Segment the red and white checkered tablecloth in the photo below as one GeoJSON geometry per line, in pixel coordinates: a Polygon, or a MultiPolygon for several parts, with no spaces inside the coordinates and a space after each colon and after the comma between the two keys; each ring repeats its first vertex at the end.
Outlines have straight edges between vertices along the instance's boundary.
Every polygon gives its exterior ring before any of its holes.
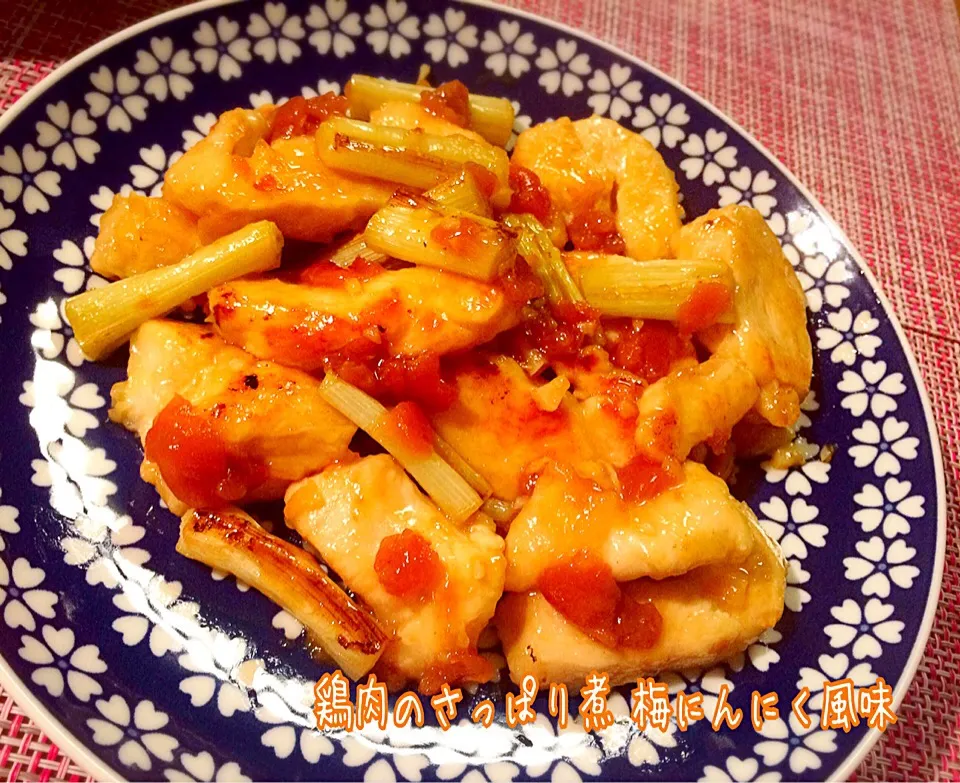
{"type": "MultiPolygon", "coordinates": [[[[900,721],[888,731],[856,773],[855,779],[960,779],[960,633],[955,612],[960,599],[960,233],[960,20],[953,0],[700,0],[512,0],[510,4],[563,22],[639,55],[716,104],[750,131],[811,188],[865,256],[901,319],[920,364],[940,427],[947,479],[948,539],[941,609],[915,680],[900,711],[900,721]]],[[[1,0],[0,47],[0,112],[66,59],[102,37],[178,3],[167,0],[1,0]]],[[[11,780],[77,780],[85,777],[0,690],[0,774],[11,780]]]]}

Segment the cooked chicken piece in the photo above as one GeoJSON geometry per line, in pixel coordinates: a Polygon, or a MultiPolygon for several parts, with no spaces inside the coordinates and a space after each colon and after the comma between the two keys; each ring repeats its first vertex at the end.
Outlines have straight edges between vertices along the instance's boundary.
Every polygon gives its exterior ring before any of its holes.
{"type": "Polygon", "coordinates": [[[260,357],[307,370],[318,370],[333,354],[362,359],[387,355],[444,354],[482,343],[518,323],[520,306],[511,293],[503,287],[424,267],[414,267],[381,273],[364,280],[349,280],[347,285],[302,285],[274,279],[233,281],[209,292],[210,309],[222,337],[260,357]]]}
{"type": "Polygon", "coordinates": [[[683,212],[679,199],[679,188],[673,173],[653,146],[641,135],[627,130],[613,119],[595,116],[572,123],[587,155],[611,172],[615,185],[615,210],[617,227],[626,244],[627,255],[639,260],[670,257],[670,237],[680,228],[683,212]]]}
{"type": "Polygon", "coordinates": [[[760,388],[758,412],[775,427],[789,427],[795,424],[800,412],[799,406],[809,391],[812,371],[812,349],[807,327],[804,295],[800,284],[776,237],[757,210],[744,206],[729,206],[709,212],[681,229],[672,239],[673,250],[677,257],[722,259],[730,264],[736,283],[735,299],[736,321],[734,330],[719,343],[714,355],[738,359],[753,373],[760,388]]]}
{"type": "Polygon", "coordinates": [[[592,671],[608,672],[612,684],[623,684],[667,670],[706,667],[741,651],[779,621],[782,612],[786,579],[786,567],[777,546],[769,540],[754,522],[754,548],[743,563],[707,565],[682,575],[661,580],[646,578],[620,585],[625,596],[638,605],[653,604],[662,620],[658,636],[648,648],[613,648],[599,643],[569,620],[539,593],[506,593],[497,610],[496,623],[513,682],[519,682],[527,674],[535,675],[541,685],[557,681],[578,688],[592,671]]]}
{"type": "Polygon", "coordinates": [[[606,166],[586,154],[583,143],[573,122],[568,118],[563,118],[535,125],[519,134],[511,158],[512,162],[534,171],[550,195],[552,204],[567,221],[573,216],[600,203],[609,204],[613,185],[613,176],[606,166]]]}
{"type": "Polygon", "coordinates": [[[749,510],[731,496],[725,483],[699,464],[691,462],[684,465],[682,483],[644,502],[624,500],[617,491],[605,490],[566,467],[552,466],[541,473],[531,497],[511,524],[507,538],[507,591],[532,591],[544,570],[561,559],[585,551],[595,553],[609,566],[616,581],[623,582],[643,577],[662,578],[677,575],[707,564],[741,562],[753,547],[753,517],[749,510]]]}
{"type": "Polygon", "coordinates": [[[182,518],[176,550],[182,555],[235,575],[290,613],[306,627],[310,635],[349,677],[359,680],[374,666],[386,645],[387,635],[375,618],[342,590],[327,574],[313,556],[302,549],[269,533],[251,517],[239,509],[225,509],[221,511],[189,510],[182,518]]]}
{"type": "Polygon", "coordinates": [[[154,484],[173,513],[181,514],[190,506],[220,506],[223,502],[280,498],[288,485],[346,456],[356,427],[322,400],[317,379],[272,362],[258,361],[255,357],[222,341],[210,327],[155,319],[141,326],[131,340],[128,379],[112,387],[111,419],[138,433],[146,449],[140,476],[154,484]]]}
{"type": "Polygon", "coordinates": [[[477,653],[477,637],[492,617],[503,588],[504,574],[503,541],[488,518],[478,514],[466,528],[456,527],[428,500],[391,456],[375,455],[350,464],[334,466],[291,487],[286,494],[285,520],[310,543],[350,589],[372,608],[381,623],[394,633],[378,666],[391,680],[416,680],[424,692],[436,690],[442,682],[484,681],[494,674],[477,653]]]}
{"type": "Polygon", "coordinates": [[[662,378],[647,388],[640,399],[636,433],[636,446],[641,453],[653,459],[662,459],[668,455],[683,461],[696,444],[706,441],[719,453],[730,437],[732,428],[757,402],[759,392],[754,376],[744,364],[733,357],[715,355],[702,364],[685,368],[662,378]]]}
{"type": "Polygon", "coordinates": [[[196,217],[162,197],[148,197],[134,193],[126,196],[117,195],[100,220],[100,229],[90,261],[92,269],[106,278],[123,278],[159,267],[177,263],[199,248],[201,244],[196,217]]]}
{"type": "Polygon", "coordinates": [[[535,171],[550,194],[552,202],[568,222],[586,210],[595,208],[608,209],[613,203],[617,229],[625,242],[627,255],[639,260],[671,257],[670,236],[680,228],[683,211],[679,201],[679,189],[673,174],[654,147],[642,136],[627,130],[611,119],[592,117],[572,122],[567,118],[539,124],[519,135],[512,157],[513,162],[535,171]]]}
{"type": "Polygon", "coordinates": [[[282,137],[269,144],[263,139],[269,131],[271,111],[235,109],[222,114],[209,134],[169,168],[165,176],[164,197],[200,217],[200,229],[205,238],[220,236],[257,220],[267,219],[276,223],[286,237],[326,243],[342,231],[362,228],[366,220],[389,199],[394,189],[392,185],[357,177],[349,177],[326,167],[319,158],[313,136],[282,137]]]}
{"type": "Polygon", "coordinates": [[[436,136],[461,135],[482,142],[487,143],[484,138],[477,133],[440,117],[431,114],[419,104],[405,101],[386,102],[371,113],[369,123],[390,127],[396,127],[408,130],[421,129],[424,133],[436,136]]]}
{"type": "Polygon", "coordinates": [[[432,422],[439,435],[491,484],[495,496],[510,501],[525,493],[524,483],[528,473],[552,460],[574,465],[580,473],[609,485],[607,462],[619,463],[629,459],[622,446],[625,442],[629,453],[631,432],[621,434],[616,421],[611,420],[609,428],[598,426],[607,412],[597,407],[586,414],[580,404],[567,392],[555,411],[543,410],[532,394],[539,387],[512,358],[466,359],[454,366],[457,398],[450,407],[433,415],[432,422]]]}

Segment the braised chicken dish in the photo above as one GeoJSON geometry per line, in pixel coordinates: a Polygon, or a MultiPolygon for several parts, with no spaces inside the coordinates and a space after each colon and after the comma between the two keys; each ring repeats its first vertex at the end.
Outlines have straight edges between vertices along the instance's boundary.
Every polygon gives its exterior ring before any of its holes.
{"type": "Polygon", "coordinates": [[[674,174],[648,140],[607,118],[557,119],[523,130],[508,154],[515,111],[506,99],[471,94],[459,81],[434,87],[355,75],[340,94],[230,110],[165,173],[161,196],[118,195],[102,218],[90,265],[113,283],[69,299],[65,310],[85,355],[96,360],[129,343],[127,378],[113,387],[110,418],[141,439],[141,476],[181,520],[178,552],[243,579],[296,617],[328,658],[354,680],[375,672],[392,687],[438,688],[509,678],[578,685],[593,670],[608,672],[614,685],[673,669],[706,666],[740,652],[778,622],[784,606],[786,562],[749,508],[729,492],[739,460],[758,459],[792,443],[813,367],[802,289],[775,236],[752,206],[728,206],[687,221],[674,174]],[[250,515],[250,503],[280,500],[289,537],[250,515]]]}

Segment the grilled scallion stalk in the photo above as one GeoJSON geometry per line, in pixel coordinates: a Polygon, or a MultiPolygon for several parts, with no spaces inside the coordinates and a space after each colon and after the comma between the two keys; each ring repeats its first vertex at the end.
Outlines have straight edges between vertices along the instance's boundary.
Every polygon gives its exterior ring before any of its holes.
{"type": "Polygon", "coordinates": [[[75,296],[66,302],[65,313],[83,352],[90,359],[100,359],[124,343],[138,326],[150,319],[165,315],[188,300],[230,280],[257,272],[264,272],[279,267],[283,238],[276,225],[268,221],[260,221],[219,239],[198,250],[177,264],[148,271],[75,296]]]}
{"type": "MultiPolygon", "coordinates": [[[[412,84],[362,75],[353,75],[343,90],[348,100],[351,116],[360,119],[368,119],[371,113],[385,103],[396,101],[419,102],[421,93],[432,88],[425,85],[412,84]]],[[[470,127],[494,145],[504,147],[509,139],[513,128],[515,113],[511,103],[508,99],[472,94],[469,99],[471,120],[470,127]]]]}
{"type": "Polygon", "coordinates": [[[490,281],[506,266],[514,261],[516,254],[516,243],[512,232],[493,221],[474,215],[441,210],[427,198],[399,194],[373,215],[364,231],[364,240],[370,247],[387,255],[408,262],[442,269],[484,281],[490,281]]]}
{"type": "Polygon", "coordinates": [[[327,372],[319,390],[325,400],[373,438],[403,466],[450,519],[457,523],[463,522],[481,506],[482,499],[464,478],[432,448],[425,454],[422,449],[412,448],[399,430],[389,423],[387,408],[361,390],[344,381],[332,372],[327,372]]]}
{"type": "Polygon", "coordinates": [[[317,132],[317,144],[320,157],[330,168],[424,190],[458,175],[466,163],[475,163],[487,169],[497,178],[498,186],[490,200],[501,208],[509,202],[510,194],[508,181],[509,165],[506,151],[489,144],[460,135],[440,136],[398,128],[379,126],[351,119],[339,117],[323,122],[317,132]]]}
{"type": "Polygon", "coordinates": [[[177,550],[180,554],[233,574],[262,593],[299,620],[311,636],[347,675],[355,680],[364,675],[376,664],[389,638],[371,613],[360,606],[328,576],[314,557],[298,547],[270,534],[253,519],[237,508],[222,511],[189,510],[182,518],[177,550]]]}

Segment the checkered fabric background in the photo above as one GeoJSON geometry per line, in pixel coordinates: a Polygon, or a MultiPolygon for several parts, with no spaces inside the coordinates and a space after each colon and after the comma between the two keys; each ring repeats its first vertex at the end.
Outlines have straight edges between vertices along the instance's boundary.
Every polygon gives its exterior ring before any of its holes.
{"type": "MultiPolygon", "coordinates": [[[[900,712],[900,722],[889,730],[857,771],[855,780],[960,780],[960,631],[955,614],[960,598],[960,258],[960,20],[952,0],[714,0],[513,0],[510,4],[571,25],[638,55],[713,102],[750,131],[813,191],[867,259],[900,318],[921,367],[940,428],[947,482],[948,540],[941,607],[921,665],[900,712]]],[[[104,36],[178,3],[151,0],[1,0],[0,51],[0,112],[63,61],[104,36]]],[[[11,780],[81,780],[83,775],[0,690],[0,774],[11,780]]]]}

